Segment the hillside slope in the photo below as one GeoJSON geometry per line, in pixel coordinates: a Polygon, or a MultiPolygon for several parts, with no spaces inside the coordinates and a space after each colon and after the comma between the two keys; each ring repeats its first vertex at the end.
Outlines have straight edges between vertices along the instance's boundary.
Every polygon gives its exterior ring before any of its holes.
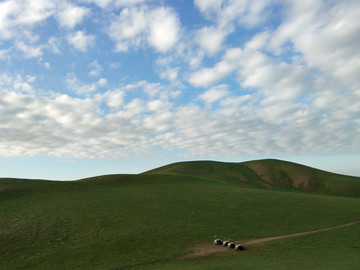
{"type": "Polygon", "coordinates": [[[256,172],[259,177],[270,187],[286,187],[305,190],[306,191],[327,194],[349,196],[360,197],[360,177],[355,177],[337,174],[290,162],[271,159],[267,160],[263,160],[253,161],[242,163],[246,166],[256,172]]]}
{"type": "Polygon", "coordinates": [[[240,163],[228,163],[212,161],[191,161],[189,162],[181,162],[168,165],[143,173],[142,175],[174,175],[184,177],[199,179],[221,183],[234,184],[246,187],[252,187],[265,189],[267,187],[256,173],[255,171],[240,163]]]}
{"type": "Polygon", "coordinates": [[[211,180],[241,185],[240,186],[266,189],[282,190],[304,192],[309,192],[319,194],[324,194],[356,197],[360,196],[360,177],[354,177],[327,172],[299,164],[290,162],[272,159],[267,159],[238,163],[229,163],[210,161],[203,161],[181,162],[168,165],[143,173],[145,175],[178,175],[211,180]]]}
{"type": "MultiPolygon", "coordinates": [[[[281,163],[283,167],[276,167],[267,161],[256,163],[242,163],[192,162],[170,165],[137,175],[108,175],[70,182],[64,182],[12,179],[0,179],[0,269],[142,269],[256,269],[285,270],[290,268],[296,270],[319,269],[357,269],[360,262],[360,224],[314,234],[247,246],[245,252],[238,253],[233,250],[204,258],[187,258],[199,246],[212,246],[214,236],[246,242],[250,240],[324,229],[359,220],[360,214],[360,199],[343,196],[328,196],[326,189],[320,196],[301,188],[271,185],[261,178],[284,171],[294,179],[297,165],[281,163]],[[259,163],[261,168],[252,168],[259,163]]],[[[323,174],[311,169],[318,179],[322,180],[323,174]]],[[[359,178],[345,178],[350,180],[356,184],[359,178]]],[[[340,176],[329,174],[338,182],[340,176]]],[[[324,181],[329,181],[326,172],[324,181]]]]}

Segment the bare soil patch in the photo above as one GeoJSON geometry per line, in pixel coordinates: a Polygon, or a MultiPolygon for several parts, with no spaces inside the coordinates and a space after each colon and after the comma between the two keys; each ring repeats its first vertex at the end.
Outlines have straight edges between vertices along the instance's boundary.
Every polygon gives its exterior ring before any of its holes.
{"type": "Polygon", "coordinates": [[[198,245],[194,246],[193,252],[185,255],[184,258],[188,258],[203,257],[216,254],[228,252],[232,251],[234,251],[226,247],[209,244],[201,244],[203,245],[198,245]]]}
{"type": "MultiPolygon", "coordinates": [[[[277,236],[262,238],[255,239],[251,239],[240,241],[245,247],[251,245],[263,243],[270,241],[278,240],[293,237],[327,231],[344,227],[349,226],[360,223],[360,221],[354,221],[348,223],[330,227],[309,231],[296,233],[277,236]]],[[[188,258],[203,257],[221,253],[230,252],[234,252],[234,250],[221,246],[217,246],[210,243],[208,244],[197,245],[193,248],[193,252],[190,253],[184,256],[184,258],[188,258]]]]}

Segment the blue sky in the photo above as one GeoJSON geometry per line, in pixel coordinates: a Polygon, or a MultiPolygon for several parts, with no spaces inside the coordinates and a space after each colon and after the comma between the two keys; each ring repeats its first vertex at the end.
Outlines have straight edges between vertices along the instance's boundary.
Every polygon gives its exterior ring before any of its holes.
{"type": "Polygon", "coordinates": [[[137,173],[173,162],[188,160],[242,161],[265,158],[284,159],[335,172],[360,176],[360,20],[360,7],[357,0],[335,1],[316,0],[306,1],[284,0],[184,0],[180,1],[156,0],[89,0],[67,1],[43,0],[7,0],[0,3],[0,177],[19,177],[69,180],[109,173],[137,173]]]}

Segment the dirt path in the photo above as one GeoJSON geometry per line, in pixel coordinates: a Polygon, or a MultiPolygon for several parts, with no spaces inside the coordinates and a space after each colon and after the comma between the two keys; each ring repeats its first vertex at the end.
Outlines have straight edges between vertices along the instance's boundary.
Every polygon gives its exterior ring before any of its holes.
{"type": "MultiPolygon", "coordinates": [[[[301,236],[309,234],[313,234],[315,233],[327,231],[344,227],[349,226],[360,223],[360,221],[354,221],[344,224],[330,227],[321,229],[303,232],[283,235],[271,237],[245,240],[241,242],[244,246],[246,246],[263,243],[265,242],[288,238],[292,237],[301,236]]],[[[225,252],[230,251],[230,249],[219,246],[213,245],[207,244],[209,245],[199,245],[194,247],[194,251],[184,256],[184,258],[190,258],[206,256],[225,252]]]]}

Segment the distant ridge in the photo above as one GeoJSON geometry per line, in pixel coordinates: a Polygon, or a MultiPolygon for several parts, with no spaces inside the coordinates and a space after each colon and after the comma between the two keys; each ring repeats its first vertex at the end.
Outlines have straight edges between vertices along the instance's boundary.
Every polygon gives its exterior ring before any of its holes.
{"type": "Polygon", "coordinates": [[[205,179],[204,178],[238,184],[250,187],[274,190],[282,190],[282,189],[315,193],[357,197],[360,196],[360,177],[356,177],[332,173],[292,162],[274,159],[265,159],[236,163],[231,163],[211,161],[194,161],[174,163],[145,172],[143,175],[177,175],[188,176],[205,179]]]}
{"type": "MultiPolygon", "coordinates": [[[[151,181],[156,177],[160,177],[165,181],[188,179],[199,182],[218,184],[228,184],[246,188],[253,188],[267,190],[279,190],[295,192],[353,197],[360,197],[360,177],[337,174],[317,169],[296,163],[274,159],[263,159],[237,163],[212,161],[192,161],[178,162],[160,167],[138,174],[117,174],[96,176],[68,182],[89,183],[97,183],[102,185],[125,181],[133,182],[138,180],[145,181],[151,181]]],[[[22,179],[0,178],[0,186],[6,186],[6,189],[36,189],[40,187],[37,183],[49,182],[47,185],[51,186],[58,181],[35,180],[22,179]]]]}

